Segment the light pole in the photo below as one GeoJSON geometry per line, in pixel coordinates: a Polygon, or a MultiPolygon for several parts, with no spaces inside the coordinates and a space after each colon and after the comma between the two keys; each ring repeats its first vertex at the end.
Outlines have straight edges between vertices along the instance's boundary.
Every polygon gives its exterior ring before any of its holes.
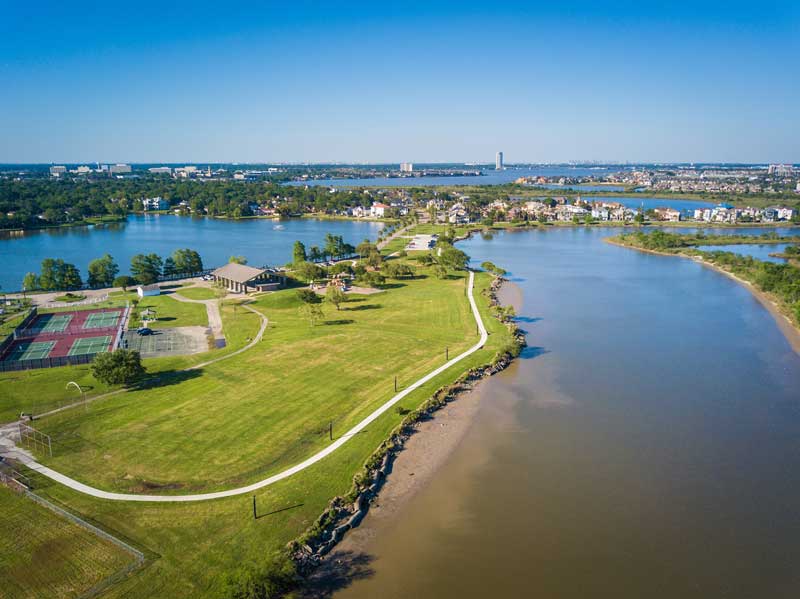
{"type": "Polygon", "coordinates": [[[66,386],[66,389],[69,389],[71,385],[72,386],[73,386],[81,393],[83,402],[85,407],[85,410],[88,410],[88,405],[86,401],[86,397],[85,392],[79,384],[73,381],[69,381],[66,386]]]}

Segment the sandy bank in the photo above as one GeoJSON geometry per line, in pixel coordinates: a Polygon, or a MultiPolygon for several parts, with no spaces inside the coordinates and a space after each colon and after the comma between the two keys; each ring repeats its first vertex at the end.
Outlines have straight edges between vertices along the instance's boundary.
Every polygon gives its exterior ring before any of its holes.
{"type": "MultiPolygon", "coordinates": [[[[403,519],[403,509],[413,497],[429,483],[463,441],[471,427],[485,393],[486,380],[481,380],[471,390],[461,393],[456,400],[436,411],[433,417],[416,425],[415,432],[406,442],[392,463],[391,470],[377,497],[372,503],[366,516],[357,528],[350,530],[344,538],[327,556],[310,578],[310,584],[304,597],[325,597],[345,579],[353,575],[353,556],[364,556],[370,554],[372,542],[387,528],[397,524],[403,519]]],[[[516,284],[506,281],[496,295],[502,305],[510,305],[520,311],[522,304],[522,291],[516,284]]]]}

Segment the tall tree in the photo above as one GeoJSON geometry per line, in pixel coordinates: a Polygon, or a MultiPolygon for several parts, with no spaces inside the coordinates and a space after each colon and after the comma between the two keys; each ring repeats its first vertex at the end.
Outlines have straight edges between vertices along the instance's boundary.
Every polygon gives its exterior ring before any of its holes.
{"type": "Polygon", "coordinates": [[[200,272],[203,270],[203,265],[202,260],[198,252],[188,248],[176,250],[173,254],[172,257],[175,263],[176,271],[180,273],[192,274],[200,272]]]}
{"type": "Polygon", "coordinates": [[[233,255],[229,257],[229,263],[234,263],[238,264],[245,265],[247,264],[247,260],[244,256],[238,255],[233,255]]]}
{"type": "Polygon", "coordinates": [[[308,257],[307,257],[305,245],[301,241],[297,240],[294,244],[293,251],[293,263],[296,264],[307,261],[308,257]]]}
{"type": "Polygon", "coordinates": [[[27,272],[23,279],[22,286],[23,291],[29,291],[38,290],[40,287],[40,282],[39,277],[36,273],[32,272],[27,272]]]}
{"type": "Polygon", "coordinates": [[[131,262],[131,272],[140,284],[148,285],[156,282],[161,274],[162,270],[162,261],[161,257],[154,253],[145,255],[143,254],[138,254],[132,257],[131,262]]]}
{"type": "Polygon", "coordinates": [[[119,269],[112,256],[107,253],[105,255],[90,262],[88,266],[88,281],[89,286],[94,288],[103,287],[108,287],[112,286],[114,279],[118,273],[119,269]]]}

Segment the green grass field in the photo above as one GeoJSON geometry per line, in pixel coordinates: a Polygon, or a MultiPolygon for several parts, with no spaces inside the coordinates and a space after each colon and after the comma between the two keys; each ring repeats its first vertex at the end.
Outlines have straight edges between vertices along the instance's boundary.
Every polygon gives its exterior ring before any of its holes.
{"type": "Polygon", "coordinates": [[[167,295],[141,298],[131,317],[130,327],[139,326],[142,312],[147,309],[155,311],[156,320],[149,322],[148,326],[153,329],[184,326],[208,326],[208,320],[205,306],[201,304],[181,302],[167,295]]]}
{"type": "Polygon", "coordinates": [[[204,300],[213,299],[217,297],[214,290],[207,287],[194,286],[196,287],[183,287],[176,290],[180,295],[193,300],[204,300]]]}
{"type": "Polygon", "coordinates": [[[251,304],[269,317],[270,326],[258,349],[204,369],[203,374],[176,385],[130,392],[94,406],[91,420],[76,411],[44,420],[40,425],[61,449],[49,464],[104,488],[129,491],[165,488],[169,492],[212,490],[242,484],[300,461],[327,443],[327,425],[333,420],[335,430],[344,431],[394,394],[393,377],[410,382],[444,362],[446,346],[453,356],[475,342],[477,336],[464,293],[465,281],[463,277],[454,280],[420,279],[378,295],[351,297],[341,311],[326,306],[325,323],[312,327],[298,313],[300,303],[293,289],[266,295],[251,304]]]}
{"type": "Polygon", "coordinates": [[[15,599],[53,597],[78,597],[131,562],[132,557],[118,547],[25,497],[0,485],[0,588],[0,596],[15,599]]]}
{"type": "MultiPolygon", "coordinates": [[[[54,436],[54,457],[44,462],[81,480],[104,488],[166,494],[234,487],[258,480],[297,462],[327,444],[327,423],[334,421],[334,435],[340,434],[394,394],[393,377],[397,374],[401,388],[445,361],[444,348],[449,347],[451,357],[474,343],[478,337],[465,295],[465,275],[443,280],[430,277],[390,284],[386,292],[353,298],[339,310],[326,305],[324,322],[312,328],[299,314],[294,290],[262,295],[252,305],[270,318],[263,342],[234,358],[203,368],[199,377],[178,378],[161,387],[126,393],[94,402],[87,413],[77,409],[39,421],[38,426],[54,436]]],[[[95,522],[151,555],[151,564],[110,591],[110,597],[216,597],[224,572],[282,548],[309,527],[334,496],[349,492],[354,474],[403,417],[391,409],[329,457],[290,478],[255,493],[262,518],[252,519],[250,495],[191,504],[147,504],[96,500],[34,475],[38,492],[81,513],[90,514],[95,522]]],[[[491,336],[485,347],[404,398],[399,407],[412,409],[471,367],[488,362],[511,338],[505,327],[491,317],[481,292],[491,283],[489,275],[476,275],[476,298],[491,336]]],[[[230,346],[245,343],[257,327],[258,317],[226,301],[222,313],[230,346]]],[[[188,359],[161,360],[158,367],[166,370],[191,363],[188,359]]]]}

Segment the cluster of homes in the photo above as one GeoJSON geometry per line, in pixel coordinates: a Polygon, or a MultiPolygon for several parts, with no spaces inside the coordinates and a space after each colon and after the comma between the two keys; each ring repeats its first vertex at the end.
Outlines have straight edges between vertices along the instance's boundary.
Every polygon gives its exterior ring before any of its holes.
{"type": "Polygon", "coordinates": [[[791,221],[797,211],[792,208],[783,206],[775,206],[764,208],[755,208],[751,207],[739,208],[724,204],[720,204],[712,208],[696,209],[693,214],[694,220],[698,221],[727,223],[748,222],[768,222],[791,221]]]}
{"type": "MultiPolygon", "coordinates": [[[[599,221],[633,221],[642,209],[626,206],[620,202],[604,200],[591,201],[578,198],[572,203],[567,197],[541,198],[532,199],[526,197],[510,196],[508,201],[497,200],[479,209],[471,206],[465,196],[454,203],[445,203],[439,200],[429,200],[428,207],[436,207],[439,221],[455,224],[465,224],[487,218],[498,220],[537,220],[541,222],[568,222],[590,218],[599,221]]],[[[724,223],[749,222],[768,222],[791,221],[797,210],[782,206],[763,208],[737,208],[723,203],[717,206],[689,211],[684,211],[671,207],[656,207],[645,215],[648,219],[669,222],[689,220],[724,223]]]]}

